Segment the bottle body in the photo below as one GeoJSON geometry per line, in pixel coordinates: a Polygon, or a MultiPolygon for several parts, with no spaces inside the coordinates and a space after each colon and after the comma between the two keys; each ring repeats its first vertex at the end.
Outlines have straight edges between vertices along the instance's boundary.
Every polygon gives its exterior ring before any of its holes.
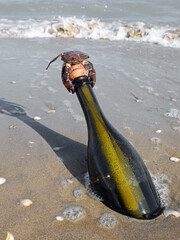
{"type": "Polygon", "coordinates": [[[92,188],[98,193],[103,200],[102,201],[109,207],[118,212],[140,219],[151,219],[157,217],[162,211],[161,202],[151,178],[151,177],[144,163],[139,155],[128,141],[120,134],[115,130],[105,117],[102,112],[97,101],[90,85],[88,84],[80,85],[76,90],[76,92],[86,118],[88,129],[88,151],[87,155],[88,159],[88,165],[91,184],[92,188]]]}

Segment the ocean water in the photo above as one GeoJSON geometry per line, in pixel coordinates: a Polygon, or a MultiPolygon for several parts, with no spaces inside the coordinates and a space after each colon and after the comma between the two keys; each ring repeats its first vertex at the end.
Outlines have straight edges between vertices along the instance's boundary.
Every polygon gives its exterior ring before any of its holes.
{"type": "Polygon", "coordinates": [[[177,0],[168,1],[154,0],[149,1],[141,0],[131,0],[127,1],[123,0],[102,1],[62,1],[56,0],[48,1],[39,0],[35,1],[31,0],[1,0],[0,5],[0,38],[71,38],[78,38],[100,40],[106,39],[111,41],[115,40],[120,41],[125,40],[136,41],[140,41],[159,44],[166,46],[180,48],[180,17],[179,13],[180,7],[180,2],[177,0]]]}

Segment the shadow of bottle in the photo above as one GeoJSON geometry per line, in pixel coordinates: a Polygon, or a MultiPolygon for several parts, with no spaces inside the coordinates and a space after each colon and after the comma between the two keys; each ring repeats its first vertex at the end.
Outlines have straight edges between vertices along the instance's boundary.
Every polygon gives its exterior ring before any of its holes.
{"type": "Polygon", "coordinates": [[[42,124],[36,121],[32,118],[27,115],[24,109],[24,107],[18,104],[6,101],[4,99],[0,99],[0,113],[3,114],[13,117],[15,117],[20,120],[22,121],[33,129],[42,137],[43,137],[53,150],[56,154],[56,155],[62,159],[63,163],[65,166],[73,176],[77,178],[83,185],[84,183],[84,174],[88,171],[86,154],[87,156],[87,146],[71,139],[56,132],[48,128],[42,124]],[[57,146],[61,146],[59,150],[58,151],[57,146]]]}

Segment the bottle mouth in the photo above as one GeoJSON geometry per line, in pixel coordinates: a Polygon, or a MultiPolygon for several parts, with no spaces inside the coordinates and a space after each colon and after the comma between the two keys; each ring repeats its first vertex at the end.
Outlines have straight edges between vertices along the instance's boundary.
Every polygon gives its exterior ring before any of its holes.
{"type": "Polygon", "coordinates": [[[87,76],[80,76],[82,77],[75,78],[72,82],[72,83],[74,86],[75,90],[79,87],[83,86],[84,85],[91,84],[91,83],[87,76]]]}

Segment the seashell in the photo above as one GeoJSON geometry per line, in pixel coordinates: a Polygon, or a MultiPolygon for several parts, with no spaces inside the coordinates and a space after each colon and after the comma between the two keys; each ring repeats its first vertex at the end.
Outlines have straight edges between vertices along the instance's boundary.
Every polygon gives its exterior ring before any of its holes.
{"type": "Polygon", "coordinates": [[[40,117],[36,116],[35,115],[34,120],[36,120],[37,121],[41,119],[40,117]]]}
{"type": "Polygon", "coordinates": [[[12,234],[8,232],[7,231],[7,235],[6,240],[14,240],[14,238],[12,234]]]}
{"type": "Polygon", "coordinates": [[[60,216],[56,216],[56,220],[61,221],[65,220],[64,219],[64,217],[60,216]]]}
{"type": "Polygon", "coordinates": [[[170,157],[170,160],[174,162],[179,162],[180,160],[179,158],[175,157],[170,157]]]}
{"type": "Polygon", "coordinates": [[[12,130],[16,128],[15,126],[11,125],[9,126],[9,130],[12,130]]]}
{"type": "Polygon", "coordinates": [[[57,111],[54,110],[49,110],[48,113],[53,113],[57,111]]]}
{"type": "Polygon", "coordinates": [[[11,81],[10,83],[12,84],[16,84],[16,81],[11,81]]]}
{"type": "Polygon", "coordinates": [[[0,177],[0,185],[5,183],[6,181],[6,179],[2,177],[0,177]]]}
{"type": "Polygon", "coordinates": [[[21,199],[19,203],[21,203],[19,204],[25,207],[30,207],[28,206],[32,205],[33,202],[29,199],[21,199]]]}
{"type": "Polygon", "coordinates": [[[140,99],[136,99],[136,102],[143,102],[143,99],[139,98],[140,99]]]}
{"type": "Polygon", "coordinates": [[[171,98],[171,101],[176,102],[176,98],[172,97],[174,98],[171,98]]]}
{"type": "Polygon", "coordinates": [[[168,217],[170,215],[174,215],[176,217],[180,217],[180,212],[175,210],[167,210],[165,209],[163,213],[165,217],[168,217]]]}
{"type": "Polygon", "coordinates": [[[156,130],[156,133],[161,133],[163,131],[159,129],[160,130],[156,130]]]}

